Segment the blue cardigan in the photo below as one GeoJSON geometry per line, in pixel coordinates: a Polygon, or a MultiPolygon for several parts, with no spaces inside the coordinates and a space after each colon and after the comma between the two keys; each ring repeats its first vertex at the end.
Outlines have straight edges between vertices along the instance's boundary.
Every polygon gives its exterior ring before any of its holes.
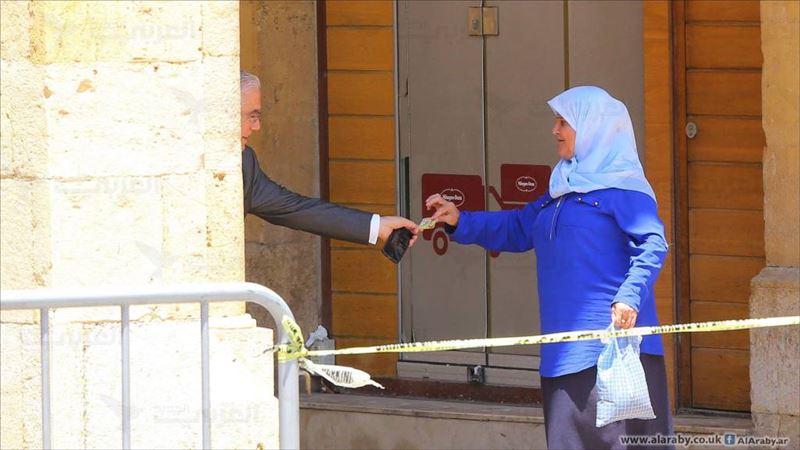
{"type": "MultiPolygon", "coordinates": [[[[454,241],[464,244],[477,244],[489,250],[508,252],[523,252],[533,248],[536,252],[541,329],[544,333],[607,328],[611,321],[611,304],[621,301],[639,311],[636,326],[658,325],[655,306],[653,287],[667,253],[663,224],[657,216],[657,205],[651,197],[639,192],[612,188],[583,193],[569,193],[554,200],[547,193],[520,209],[491,212],[461,212],[457,228],[448,228],[454,241]]],[[[540,376],[555,377],[578,372],[595,365],[603,346],[600,340],[542,344],[540,376]]],[[[644,336],[641,347],[641,353],[664,355],[660,335],[644,336]]]]}

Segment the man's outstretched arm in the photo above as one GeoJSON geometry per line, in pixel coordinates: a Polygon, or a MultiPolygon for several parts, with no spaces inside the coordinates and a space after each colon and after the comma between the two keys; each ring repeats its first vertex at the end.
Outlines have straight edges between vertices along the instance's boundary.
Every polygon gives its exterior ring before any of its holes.
{"type": "Polygon", "coordinates": [[[289,190],[270,179],[261,169],[252,148],[246,147],[242,154],[242,162],[244,189],[244,200],[245,213],[254,214],[271,223],[332,238],[354,242],[375,244],[379,236],[384,240],[393,228],[408,227],[416,227],[413,223],[401,218],[382,218],[374,214],[326,202],[320,199],[307,197],[289,190]]]}

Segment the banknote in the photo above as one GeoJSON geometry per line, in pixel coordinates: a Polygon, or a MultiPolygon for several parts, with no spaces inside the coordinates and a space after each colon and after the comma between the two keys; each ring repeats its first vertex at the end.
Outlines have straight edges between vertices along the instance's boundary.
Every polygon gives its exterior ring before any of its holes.
{"type": "Polygon", "coordinates": [[[421,230],[425,230],[432,229],[436,226],[436,221],[431,219],[432,218],[423,218],[419,225],[419,229],[421,230]]]}

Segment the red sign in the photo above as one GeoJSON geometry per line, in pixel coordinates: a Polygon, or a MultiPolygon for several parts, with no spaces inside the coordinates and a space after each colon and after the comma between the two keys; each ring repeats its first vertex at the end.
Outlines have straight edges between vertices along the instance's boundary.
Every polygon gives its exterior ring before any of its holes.
{"type": "Polygon", "coordinates": [[[477,175],[431,174],[423,174],[421,182],[422,186],[422,217],[429,217],[433,212],[425,209],[424,201],[430,196],[437,193],[441,195],[446,200],[454,203],[460,210],[475,211],[485,210],[485,197],[484,188],[481,176],[477,175]]]}
{"type": "MultiPolygon", "coordinates": [[[[473,211],[485,210],[485,195],[481,175],[429,174],[423,174],[421,182],[422,188],[422,217],[428,217],[433,214],[434,210],[427,210],[425,206],[425,200],[432,195],[438,193],[446,200],[454,203],[460,210],[473,211]]],[[[433,250],[440,256],[446,253],[449,242],[449,238],[443,228],[444,223],[438,223],[434,229],[422,231],[423,239],[432,241],[433,250]]]]}
{"type": "MultiPolygon", "coordinates": [[[[489,186],[488,191],[503,210],[520,208],[547,192],[551,170],[549,166],[512,164],[502,164],[501,169],[501,190],[499,194],[494,186],[489,186]]],[[[481,211],[486,210],[485,192],[482,177],[478,175],[434,174],[422,174],[422,217],[429,217],[434,211],[425,209],[425,200],[433,194],[440,194],[444,199],[453,203],[461,210],[470,211],[481,211]]],[[[433,229],[423,231],[423,239],[431,240],[435,254],[444,255],[447,251],[449,238],[443,228],[444,224],[440,223],[433,229]]],[[[491,252],[492,257],[497,257],[500,252],[491,252]]]]}
{"type": "Polygon", "coordinates": [[[504,202],[520,202],[527,203],[534,200],[543,194],[548,191],[551,170],[550,166],[540,165],[504,164],[501,167],[501,197],[504,202]]]}

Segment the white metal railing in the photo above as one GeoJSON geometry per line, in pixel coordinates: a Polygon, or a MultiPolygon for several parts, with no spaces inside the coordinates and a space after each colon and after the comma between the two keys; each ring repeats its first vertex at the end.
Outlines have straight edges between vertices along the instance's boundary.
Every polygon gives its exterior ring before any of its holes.
{"type": "MultiPolygon", "coordinates": [[[[208,304],[214,302],[249,301],[260,305],[267,309],[275,320],[278,344],[289,344],[289,338],[281,325],[284,315],[294,319],[292,312],[282,298],[272,290],[258,284],[242,282],[186,285],[170,285],[128,288],[120,287],[65,289],[13,290],[0,292],[0,310],[40,309],[40,325],[42,397],[42,445],[44,449],[51,449],[50,420],[50,377],[49,308],[113,306],[121,306],[122,434],[122,448],[130,449],[130,397],[129,310],[130,305],[155,304],[200,303],[201,311],[202,431],[202,444],[204,449],[210,448],[211,441],[208,304]]],[[[299,449],[299,412],[298,363],[296,359],[278,362],[279,435],[281,449],[299,449]]]]}

